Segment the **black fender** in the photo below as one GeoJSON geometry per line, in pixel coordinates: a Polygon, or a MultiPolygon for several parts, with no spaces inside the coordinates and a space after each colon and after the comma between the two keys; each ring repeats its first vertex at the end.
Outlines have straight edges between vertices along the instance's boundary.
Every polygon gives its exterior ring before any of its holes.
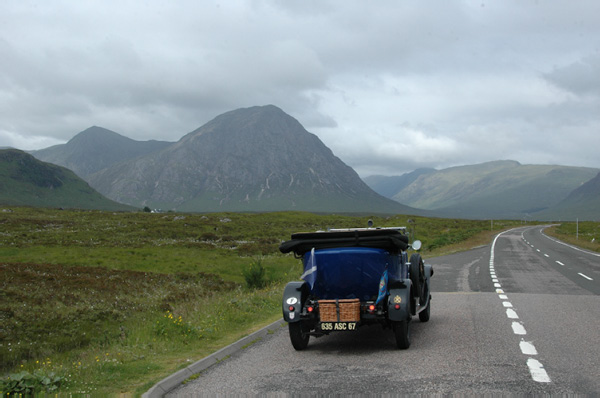
{"type": "Polygon", "coordinates": [[[434,273],[432,265],[430,264],[425,263],[424,266],[424,271],[426,279],[429,280],[434,273]]]}
{"type": "Polygon", "coordinates": [[[423,289],[422,295],[420,298],[420,307],[426,307],[431,299],[431,284],[430,279],[434,272],[432,265],[428,264],[424,264],[425,283],[425,287],[423,289]]]}
{"type": "Polygon", "coordinates": [[[424,288],[424,293],[430,294],[431,285],[431,281],[430,281],[433,274],[434,273],[432,265],[428,264],[424,264],[425,284],[426,282],[427,289],[424,288]],[[425,292],[425,290],[427,290],[427,292],[425,292]]]}
{"type": "Polygon", "coordinates": [[[388,319],[391,321],[401,321],[410,320],[411,316],[411,289],[412,283],[410,279],[404,279],[402,282],[389,289],[388,302],[388,319]],[[399,308],[395,309],[397,304],[399,304],[399,308]]]}
{"type": "Polygon", "coordinates": [[[300,321],[300,316],[304,302],[310,293],[309,285],[303,281],[294,281],[288,283],[284,289],[282,305],[283,317],[284,320],[291,323],[300,321]]]}

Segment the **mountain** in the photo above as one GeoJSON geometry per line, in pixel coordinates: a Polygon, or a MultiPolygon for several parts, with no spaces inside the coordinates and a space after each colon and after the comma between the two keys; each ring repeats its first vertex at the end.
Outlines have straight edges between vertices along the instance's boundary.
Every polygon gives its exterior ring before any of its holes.
{"type": "MultiPolygon", "coordinates": [[[[574,190],[595,176],[599,169],[550,165],[523,165],[515,161],[496,161],[475,165],[454,167],[433,172],[422,174],[409,184],[404,186],[397,192],[392,195],[393,199],[410,206],[434,211],[445,217],[468,218],[510,218],[514,219],[537,218],[540,213],[557,205],[574,190]]],[[[596,213],[600,215],[600,208],[596,207],[596,213]]]]}
{"type": "Polygon", "coordinates": [[[104,128],[93,126],[79,133],[65,144],[57,145],[45,149],[29,152],[40,160],[56,164],[70,169],[83,178],[114,164],[163,149],[173,143],[153,140],[147,141],[136,141],[104,128]]]}
{"type": "Polygon", "coordinates": [[[0,204],[16,206],[33,206],[112,210],[132,210],[131,207],[114,202],[104,197],[92,188],[84,181],[68,169],[55,165],[37,160],[31,155],[16,149],[0,150],[0,204]]]}
{"type": "Polygon", "coordinates": [[[223,114],[183,137],[176,143],[160,151],[118,164],[89,176],[90,184],[111,199],[132,205],[186,211],[264,211],[297,210],[321,212],[360,212],[422,214],[418,210],[409,208],[377,194],[360,179],[354,170],[342,162],[314,135],[306,131],[298,121],[274,105],[234,110],[223,114]]]}
{"type": "Polygon", "coordinates": [[[436,172],[436,170],[431,168],[421,168],[412,172],[404,174],[400,176],[381,176],[379,175],[369,176],[363,179],[373,190],[382,195],[389,198],[393,198],[393,196],[415,181],[419,176],[436,172]]]}
{"type": "Polygon", "coordinates": [[[566,198],[556,205],[544,211],[540,212],[537,216],[545,220],[572,220],[574,219],[600,221],[600,172],[595,177],[585,183],[571,192],[566,198]]]}

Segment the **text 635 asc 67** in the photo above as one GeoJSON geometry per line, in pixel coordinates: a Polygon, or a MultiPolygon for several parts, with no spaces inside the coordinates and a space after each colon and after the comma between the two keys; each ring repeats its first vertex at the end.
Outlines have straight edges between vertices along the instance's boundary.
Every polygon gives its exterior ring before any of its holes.
{"type": "Polygon", "coordinates": [[[429,321],[431,305],[430,279],[433,274],[432,266],[424,263],[419,253],[415,252],[408,256],[407,249],[420,250],[420,241],[410,243],[403,227],[391,228],[339,229],[309,233],[294,233],[290,240],[280,244],[280,251],[284,253],[292,252],[303,261],[304,268],[303,281],[291,282],[286,285],[283,296],[283,318],[288,322],[291,342],[296,351],[307,347],[310,336],[322,336],[336,331],[351,332],[363,325],[378,324],[393,331],[398,349],[407,349],[410,345],[410,321],[416,314],[423,323],[429,321]]]}

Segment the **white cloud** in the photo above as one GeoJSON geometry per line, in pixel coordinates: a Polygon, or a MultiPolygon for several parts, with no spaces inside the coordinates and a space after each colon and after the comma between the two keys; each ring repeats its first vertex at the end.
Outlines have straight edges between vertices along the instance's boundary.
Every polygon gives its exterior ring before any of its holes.
{"type": "Polygon", "coordinates": [[[0,148],[5,147],[9,147],[27,151],[36,149],[49,147],[51,146],[66,143],[64,141],[42,136],[25,136],[4,130],[0,130],[0,141],[2,144],[0,148]]]}
{"type": "Polygon", "coordinates": [[[0,3],[0,146],[15,145],[29,149],[63,141],[95,124],[135,139],[158,139],[174,141],[222,113],[239,107],[276,104],[321,138],[337,156],[364,175],[371,173],[396,174],[420,167],[442,167],[501,159],[514,159],[523,163],[544,162],[600,167],[590,148],[598,148],[600,89],[600,27],[597,22],[600,3],[593,0],[570,2],[505,1],[501,2],[431,1],[428,5],[387,0],[373,2],[248,0],[239,2],[147,2],[139,0],[74,2],[70,1],[36,2],[8,0],[0,3]]]}

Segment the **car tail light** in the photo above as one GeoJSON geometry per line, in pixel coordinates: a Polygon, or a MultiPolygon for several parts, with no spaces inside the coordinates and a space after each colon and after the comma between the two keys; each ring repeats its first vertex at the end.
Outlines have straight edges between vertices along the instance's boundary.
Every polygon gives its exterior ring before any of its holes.
{"type": "Polygon", "coordinates": [[[395,304],[394,307],[397,311],[398,310],[400,309],[400,304],[395,304]]]}
{"type": "Polygon", "coordinates": [[[307,309],[308,312],[311,313],[314,311],[314,307],[310,306],[308,306],[307,309]]]}
{"type": "Polygon", "coordinates": [[[368,311],[371,313],[373,313],[375,311],[376,307],[374,304],[370,304],[368,307],[368,311]]]}
{"type": "Polygon", "coordinates": [[[289,306],[289,311],[292,312],[296,309],[295,308],[294,306],[289,306]]]}

